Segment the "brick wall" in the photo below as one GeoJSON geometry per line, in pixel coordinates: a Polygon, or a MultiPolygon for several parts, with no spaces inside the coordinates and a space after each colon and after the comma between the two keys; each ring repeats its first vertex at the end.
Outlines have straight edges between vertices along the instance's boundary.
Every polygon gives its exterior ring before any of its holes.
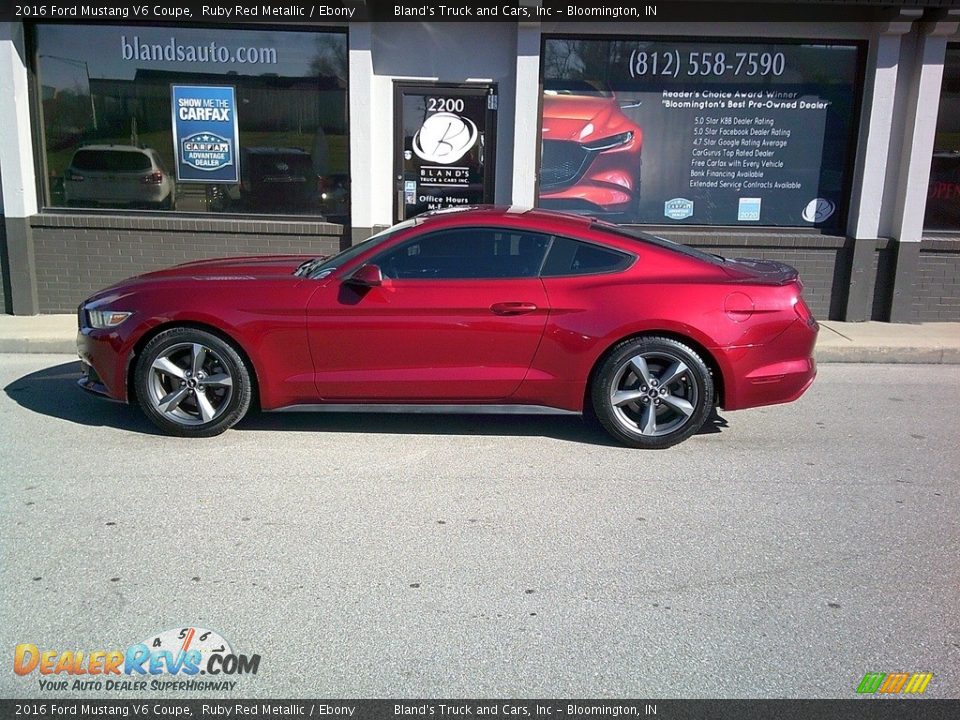
{"type": "MultiPolygon", "coordinates": [[[[51,214],[31,217],[36,266],[40,312],[72,312],[80,301],[101,288],[129,276],[183,262],[210,257],[276,253],[330,254],[341,247],[342,226],[313,222],[51,214]]],[[[695,233],[661,228],[659,234],[701,249],[732,257],[753,257],[783,261],[799,269],[805,288],[805,297],[816,316],[822,319],[840,319],[846,297],[851,246],[843,237],[796,233],[695,233]]],[[[960,238],[924,238],[920,249],[911,321],[960,321],[960,238]]],[[[888,320],[895,243],[879,240],[871,269],[872,320],[888,320]]],[[[0,293],[4,299],[4,312],[9,312],[6,267],[0,273],[0,293]]],[[[3,245],[3,225],[0,221],[0,249],[3,245]]]]}
{"type": "Polygon", "coordinates": [[[8,284],[9,270],[7,266],[6,232],[4,215],[0,214],[0,296],[2,312],[8,314],[12,312],[12,308],[8,294],[8,284]]]}
{"type": "Polygon", "coordinates": [[[42,313],[73,312],[79,303],[95,291],[130,276],[184,262],[214,257],[282,253],[324,255],[339,251],[342,226],[319,222],[163,218],[58,214],[43,214],[31,218],[36,266],[39,306],[42,313]]]}
{"type": "Polygon", "coordinates": [[[960,238],[924,238],[921,243],[915,286],[916,290],[912,306],[911,321],[927,322],[936,321],[960,321],[960,238]]]}
{"type": "Polygon", "coordinates": [[[895,267],[895,243],[888,239],[879,239],[873,257],[869,274],[872,283],[869,289],[869,295],[872,299],[870,319],[874,321],[889,321],[893,274],[895,267]]]}
{"type": "MultiPolygon", "coordinates": [[[[960,237],[926,237],[920,244],[916,272],[913,278],[913,293],[908,322],[960,321],[960,237]]],[[[897,245],[894,241],[882,239],[878,241],[870,274],[873,279],[871,319],[877,321],[889,321],[893,279],[896,266],[897,245]]]]}

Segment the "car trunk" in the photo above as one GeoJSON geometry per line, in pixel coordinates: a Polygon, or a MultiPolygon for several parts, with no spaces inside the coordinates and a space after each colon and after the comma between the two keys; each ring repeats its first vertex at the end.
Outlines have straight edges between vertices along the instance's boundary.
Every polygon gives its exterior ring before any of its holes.
{"type": "Polygon", "coordinates": [[[733,278],[747,281],[773,285],[784,285],[795,281],[799,283],[799,272],[793,267],[785,263],[773,260],[750,258],[726,258],[723,267],[733,278]]]}

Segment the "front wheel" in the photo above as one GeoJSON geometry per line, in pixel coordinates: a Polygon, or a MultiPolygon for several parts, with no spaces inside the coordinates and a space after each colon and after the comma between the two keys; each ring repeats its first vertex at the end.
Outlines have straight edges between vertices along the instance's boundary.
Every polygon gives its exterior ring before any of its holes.
{"type": "Polygon", "coordinates": [[[714,392],[713,380],[704,362],[692,348],[671,338],[657,337],[643,337],[623,342],[615,347],[600,367],[593,382],[591,393],[593,407],[598,420],[613,437],[628,446],[655,449],[666,448],[683,441],[698,431],[712,411],[714,392]]]}
{"type": "Polygon", "coordinates": [[[159,334],[146,345],[137,362],[135,374],[136,395],[144,412],[151,421],[167,434],[185,437],[210,437],[220,434],[238,422],[245,414],[250,406],[252,390],[249,372],[243,360],[232,346],[213,334],[193,328],[173,328],[159,334]]]}

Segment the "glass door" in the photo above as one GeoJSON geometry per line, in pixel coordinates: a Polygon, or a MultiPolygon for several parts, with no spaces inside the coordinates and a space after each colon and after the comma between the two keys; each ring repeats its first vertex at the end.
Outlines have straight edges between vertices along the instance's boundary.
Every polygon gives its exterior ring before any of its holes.
{"type": "Polygon", "coordinates": [[[494,85],[463,85],[395,83],[395,218],[399,221],[430,210],[493,202],[495,141],[497,94],[494,85]]]}

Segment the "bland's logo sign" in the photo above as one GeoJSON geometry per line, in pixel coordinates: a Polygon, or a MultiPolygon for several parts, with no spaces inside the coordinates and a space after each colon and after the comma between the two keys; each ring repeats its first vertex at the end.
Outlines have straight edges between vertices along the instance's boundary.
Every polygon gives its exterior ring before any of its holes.
{"type": "Polygon", "coordinates": [[[805,221],[813,223],[820,223],[832,216],[835,210],[835,204],[831,201],[827,199],[818,197],[813,199],[807,204],[802,212],[802,217],[805,221]]]}
{"type": "Polygon", "coordinates": [[[472,120],[450,112],[438,112],[426,118],[421,127],[414,136],[412,145],[414,153],[424,161],[446,165],[457,162],[476,144],[478,136],[477,126],[472,120]]]}

